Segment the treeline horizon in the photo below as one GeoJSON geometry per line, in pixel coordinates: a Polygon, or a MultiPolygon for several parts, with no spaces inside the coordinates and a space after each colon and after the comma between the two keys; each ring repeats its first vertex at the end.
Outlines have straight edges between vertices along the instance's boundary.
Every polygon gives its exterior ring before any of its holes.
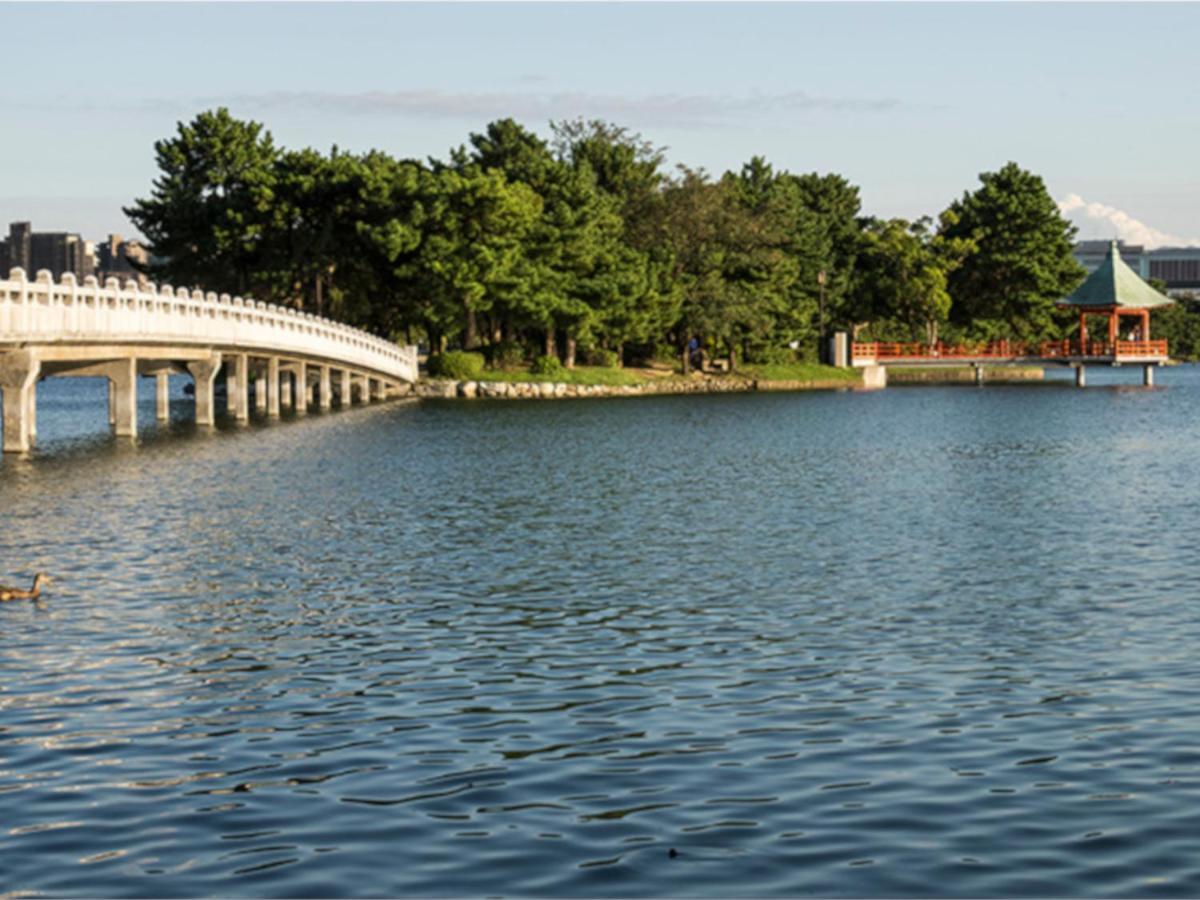
{"type": "MultiPolygon", "coordinates": [[[[840,175],[778,171],[761,155],[717,177],[682,164],[666,172],[664,149],[624,127],[598,120],[554,121],[547,141],[512,119],[496,119],[442,159],[401,159],[384,152],[353,153],[279,148],[263,125],[217,109],[201,113],[154,146],[159,173],[149,195],[123,210],[145,237],[153,260],[144,270],[157,280],[247,296],[332,317],[402,343],[427,342],[433,354],[452,348],[480,351],[496,367],[545,357],[608,366],[671,358],[687,369],[689,341],[730,362],[815,361],[822,334],[844,329],[859,339],[971,342],[1003,338],[1039,340],[1073,336],[1078,319],[1054,306],[1083,280],[1085,271],[1072,256],[1076,227],[1063,217],[1040,177],[1010,161],[936,215],[913,221],[862,216],[859,189],[840,175]]],[[[1163,336],[1200,348],[1198,319],[1178,307],[1155,316],[1163,336]]]]}

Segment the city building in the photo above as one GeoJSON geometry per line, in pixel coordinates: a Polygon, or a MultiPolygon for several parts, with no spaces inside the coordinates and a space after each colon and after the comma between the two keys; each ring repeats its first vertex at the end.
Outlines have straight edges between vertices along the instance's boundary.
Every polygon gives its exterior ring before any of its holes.
{"type": "MultiPolygon", "coordinates": [[[[1173,296],[1190,295],[1200,290],[1200,247],[1163,247],[1147,250],[1142,246],[1118,241],[1117,245],[1120,256],[1143,280],[1155,279],[1166,284],[1166,293],[1173,296]]],[[[1089,274],[1097,269],[1105,260],[1111,241],[1101,240],[1085,240],[1077,243],[1074,250],[1074,256],[1087,270],[1089,274]]]]}
{"type": "Polygon", "coordinates": [[[49,270],[56,281],[65,273],[71,272],[80,280],[95,273],[94,245],[75,233],[57,232],[34,232],[30,222],[15,222],[10,224],[8,237],[0,242],[0,272],[6,277],[12,268],[20,267],[32,278],[40,270],[49,270]]]}

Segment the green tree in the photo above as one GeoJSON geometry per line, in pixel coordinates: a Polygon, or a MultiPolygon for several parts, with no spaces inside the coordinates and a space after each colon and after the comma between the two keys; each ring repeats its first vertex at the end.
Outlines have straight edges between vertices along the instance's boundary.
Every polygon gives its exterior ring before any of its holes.
{"type": "Polygon", "coordinates": [[[586,277],[590,332],[587,338],[604,349],[613,349],[620,363],[627,343],[646,345],[671,326],[677,310],[674,293],[665,286],[670,259],[652,231],[665,179],[662,173],[663,151],[630,130],[600,120],[552,122],[555,156],[578,171],[590,171],[597,191],[608,200],[608,209],[617,213],[616,220],[605,214],[598,219],[600,244],[594,268],[586,277]]]}
{"type": "MultiPolygon", "coordinates": [[[[852,316],[848,307],[862,231],[859,215],[861,207],[858,187],[851,184],[842,176],[831,173],[824,175],[813,173],[787,176],[793,181],[808,212],[816,218],[815,234],[805,238],[806,252],[802,258],[805,264],[798,280],[799,289],[814,299],[813,307],[816,311],[816,299],[821,293],[817,275],[824,271],[824,294],[826,334],[831,328],[852,326],[852,316]]],[[[798,222],[798,227],[807,230],[807,226],[798,222]]]]}
{"type": "Polygon", "coordinates": [[[236,120],[225,107],[199,114],[190,124],[178,123],[176,137],[155,142],[155,155],[160,172],[149,198],[138,199],[123,211],[147,239],[152,255],[164,262],[151,264],[148,273],[159,279],[219,291],[243,294],[263,288],[269,294],[274,286],[265,247],[275,195],[275,165],[279,155],[271,136],[260,123],[236,120]]]}
{"type": "Polygon", "coordinates": [[[939,236],[930,234],[927,219],[911,224],[901,218],[886,221],[872,220],[866,223],[856,269],[855,299],[858,315],[867,320],[883,320],[896,323],[904,330],[906,339],[919,337],[931,345],[937,342],[939,327],[948,319],[952,301],[947,290],[947,275],[958,263],[939,236]]]}
{"type": "Polygon", "coordinates": [[[945,239],[969,242],[972,248],[959,267],[949,274],[948,288],[953,300],[953,321],[983,337],[1053,338],[1060,336],[1064,320],[1053,305],[1068,294],[1083,280],[1085,272],[1072,255],[1076,228],[1062,216],[1040,177],[1009,161],[1000,171],[980,174],[981,187],[952,204],[942,218],[940,233],[945,239]]]}

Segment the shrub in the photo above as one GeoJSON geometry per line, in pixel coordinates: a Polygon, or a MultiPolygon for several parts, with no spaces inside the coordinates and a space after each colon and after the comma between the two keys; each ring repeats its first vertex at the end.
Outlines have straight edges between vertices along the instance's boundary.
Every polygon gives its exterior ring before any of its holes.
{"type": "Polygon", "coordinates": [[[557,357],[548,355],[538,356],[530,367],[530,372],[535,375],[544,376],[559,376],[563,374],[564,370],[564,366],[557,357]]]}
{"type": "Polygon", "coordinates": [[[481,353],[462,351],[450,351],[429,357],[427,367],[430,375],[460,380],[475,380],[482,374],[484,366],[484,359],[481,353]]]}
{"type": "Polygon", "coordinates": [[[487,346],[484,351],[489,367],[502,370],[518,368],[524,364],[525,358],[525,348],[518,342],[506,341],[487,346]]]}
{"type": "Polygon", "coordinates": [[[616,368],[620,366],[620,361],[619,356],[616,351],[602,348],[590,348],[586,355],[589,364],[595,366],[607,368],[616,368]]]}
{"type": "Polygon", "coordinates": [[[750,361],[770,365],[789,365],[796,362],[796,352],[789,348],[772,345],[767,345],[755,349],[750,361]]]}

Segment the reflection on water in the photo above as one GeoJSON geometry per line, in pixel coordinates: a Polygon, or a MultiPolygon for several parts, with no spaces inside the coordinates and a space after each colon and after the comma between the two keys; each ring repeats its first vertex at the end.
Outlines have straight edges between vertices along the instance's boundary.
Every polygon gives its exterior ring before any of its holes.
{"type": "Polygon", "coordinates": [[[1095,386],[951,388],[544,403],[389,404],[274,424],[195,431],[180,396],[177,420],[160,432],[149,407],[136,446],[107,438],[101,382],[47,382],[40,390],[38,453],[0,463],[0,575],[13,580],[43,569],[58,577],[46,601],[0,605],[0,782],[3,891],[57,895],[949,895],[1197,895],[1193,837],[1199,823],[1196,576],[1200,376],[1183,368],[1162,373],[1158,390],[1095,386]]]}

